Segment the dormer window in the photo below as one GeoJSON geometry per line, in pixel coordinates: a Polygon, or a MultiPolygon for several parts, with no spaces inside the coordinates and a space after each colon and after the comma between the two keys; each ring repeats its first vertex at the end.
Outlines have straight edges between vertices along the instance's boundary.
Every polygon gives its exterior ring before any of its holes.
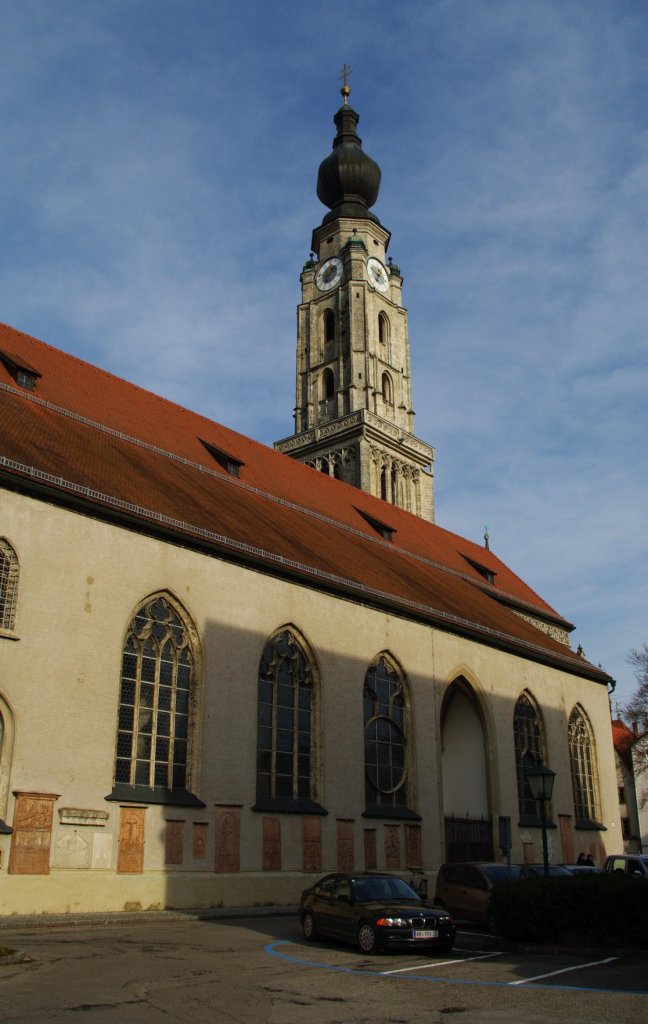
{"type": "Polygon", "coordinates": [[[239,478],[240,474],[240,470],[244,463],[222,450],[217,448],[208,442],[200,439],[202,444],[222,468],[231,476],[239,478]]]}
{"type": "Polygon", "coordinates": [[[496,574],[493,570],[487,567],[464,555],[465,560],[470,564],[472,568],[478,572],[487,582],[494,585],[496,574]]]}
{"type": "Polygon", "coordinates": [[[18,385],[28,390],[32,391],[35,389],[36,377],[34,374],[22,369],[18,369],[16,375],[16,381],[18,385]]]}
{"type": "Polygon", "coordinates": [[[0,359],[16,382],[18,386],[31,391],[35,390],[37,380],[42,374],[19,356],[0,350],[0,359]]]}
{"type": "Polygon", "coordinates": [[[365,521],[385,540],[391,542],[396,529],[370,515],[364,511],[356,507],[356,509],[365,521]]]}

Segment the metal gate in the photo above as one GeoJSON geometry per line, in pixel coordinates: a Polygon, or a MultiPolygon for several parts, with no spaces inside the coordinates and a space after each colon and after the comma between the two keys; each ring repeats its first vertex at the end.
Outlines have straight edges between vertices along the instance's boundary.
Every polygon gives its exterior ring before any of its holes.
{"type": "Polygon", "coordinates": [[[465,861],[487,861],[493,859],[493,845],[492,822],[491,818],[475,817],[468,815],[445,815],[445,833],[446,861],[450,863],[465,861]]]}

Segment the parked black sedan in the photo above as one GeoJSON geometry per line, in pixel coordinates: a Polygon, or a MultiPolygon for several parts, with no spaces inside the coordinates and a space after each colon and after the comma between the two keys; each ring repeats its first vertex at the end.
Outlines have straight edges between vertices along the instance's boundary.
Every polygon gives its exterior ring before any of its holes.
{"type": "Polygon", "coordinates": [[[432,947],[441,952],[448,952],[454,946],[456,927],[448,912],[429,906],[410,885],[400,878],[389,874],[360,873],[356,874],[331,873],[325,876],[302,893],[299,911],[304,936],[309,942],[321,936],[357,944],[363,953],[372,954],[380,950],[407,948],[432,947]]]}

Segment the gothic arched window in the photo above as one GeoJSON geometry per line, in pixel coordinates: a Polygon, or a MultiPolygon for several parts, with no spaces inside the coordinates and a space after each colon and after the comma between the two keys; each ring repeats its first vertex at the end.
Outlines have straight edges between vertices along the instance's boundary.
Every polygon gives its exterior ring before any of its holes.
{"type": "Polygon", "coordinates": [[[380,495],[383,501],[388,499],[387,488],[387,469],[384,465],[381,467],[380,480],[380,495]]]}
{"type": "Polygon", "coordinates": [[[391,379],[388,373],[383,373],[382,378],[382,396],[385,404],[393,405],[393,388],[391,379]]]}
{"type": "Polygon", "coordinates": [[[123,652],[115,776],[115,783],[167,790],[189,789],[191,763],[190,759],[193,725],[192,716],[196,701],[196,671],[197,651],[188,624],[166,596],[156,595],[145,602],[134,615],[127,630],[123,652]]]}
{"type": "Polygon", "coordinates": [[[20,573],[18,559],[15,551],[11,544],[4,538],[0,538],[0,629],[13,630],[15,622],[15,617],[18,593],[19,573],[20,573]]]}
{"type": "Polygon", "coordinates": [[[11,833],[11,828],[5,824],[4,820],[7,810],[11,773],[11,761],[14,735],[13,716],[10,708],[0,694],[0,835],[11,833]]]}
{"type": "Polygon", "coordinates": [[[304,645],[291,628],[284,628],[272,636],[265,645],[260,662],[258,683],[257,775],[257,809],[273,806],[286,810],[305,810],[316,800],[315,746],[316,728],[314,720],[316,714],[314,669],[304,645]]]}
{"type": "Polygon", "coordinates": [[[393,504],[400,505],[400,496],[399,475],[397,465],[392,462],[391,473],[391,500],[393,504]]]}
{"type": "Polygon", "coordinates": [[[598,821],[600,816],[592,736],[590,726],[582,709],[577,704],[570,714],[568,726],[568,736],[574,806],[576,825],[598,821]]]}
{"type": "Polygon", "coordinates": [[[367,810],[377,813],[389,810],[406,809],[408,804],[407,737],[408,708],[404,681],[392,661],[382,653],[372,664],[366,674],[363,693],[364,725],[365,797],[367,810]]]}
{"type": "Polygon", "coordinates": [[[332,310],[328,309],[324,313],[324,334],[325,342],[328,343],[335,341],[335,316],[332,310]]]}
{"type": "Polygon", "coordinates": [[[381,311],[378,315],[378,332],[379,344],[387,346],[389,342],[389,321],[387,315],[381,311]]]}
{"type": "Polygon", "coordinates": [[[530,787],[524,770],[543,761],[543,747],[541,725],[536,706],[526,692],[521,694],[515,704],[513,722],[513,726],[517,783],[519,814],[521,819],[535,819],[538,815],[537,803],[532,796],[530,787]]]}
{"type": "Polygon", "coordinates": [[[325,401],[333,400],[335,387],[333,371],[331,369],[326,369],[322,376],[322,396],[325,401]]]}

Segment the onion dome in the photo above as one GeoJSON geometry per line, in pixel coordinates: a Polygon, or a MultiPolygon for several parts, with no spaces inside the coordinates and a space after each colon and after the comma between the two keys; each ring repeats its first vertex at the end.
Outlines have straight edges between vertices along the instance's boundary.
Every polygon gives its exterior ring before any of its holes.
{"type": "Polygon", "coordinates": [[[362,150],[362,143],[356,131],[359,116],[348,104],[349,87],[345,85],[341,90],[345,103],[334,116],[337,134],[334,140],[332,153],[320,163],[317,184],[317,196],[323,204],[329,207],[330,211],[323,219],[323,224],[340,217],[371,219],[379,224],[378,218],[369,209],[376,201],[380,187],[381,173],[378,164],[362,150]]]}

